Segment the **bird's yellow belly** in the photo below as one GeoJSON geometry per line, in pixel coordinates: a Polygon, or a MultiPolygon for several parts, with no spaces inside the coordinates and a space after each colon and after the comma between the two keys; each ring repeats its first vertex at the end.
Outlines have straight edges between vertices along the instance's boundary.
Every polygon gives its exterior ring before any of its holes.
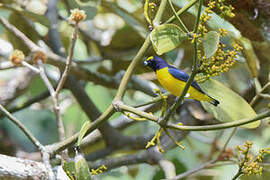
{"type": "MultiPolygon", "coordinates": [[[[175,78],[169,73],[168,68],[168,67],[161,69],[156,71],[156,75],[159,82],[163,87],[174,95],[176,96],[180,96],[186,84],[186,82],[179,80],[175,78]]],[[[202,101],[208,101],[209,99],[209,97],[191,86],[188,91],[188,98],[190,98],[202,101]]]]}

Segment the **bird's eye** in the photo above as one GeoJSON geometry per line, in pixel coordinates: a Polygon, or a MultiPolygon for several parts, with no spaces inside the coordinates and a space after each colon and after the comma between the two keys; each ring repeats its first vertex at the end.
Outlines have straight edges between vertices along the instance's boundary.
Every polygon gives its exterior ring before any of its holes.
{"type": "Polygon", "coordinates": [[[142,63],[146,66],[149,64],[147,63],[149,62],[145,61],[142,63]]]}

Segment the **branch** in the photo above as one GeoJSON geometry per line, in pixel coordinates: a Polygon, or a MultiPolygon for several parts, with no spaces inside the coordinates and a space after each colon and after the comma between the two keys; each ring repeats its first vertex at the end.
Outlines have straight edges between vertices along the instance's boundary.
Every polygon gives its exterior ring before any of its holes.
{"type": "MultiPolygon", "coordinates": [[[[192,72],[181,94],[175,103],[169,110],[165,117],[160,120],[160,125],[162,126],[166,125],[169,119],[179,106],[183,100],[191,85],[194,80],[195,77],[198,72],[198,63],[199,65],[198,58],[198,40],[199,39],[195,38],[194,43],[194,52],[193,67],[192,72]]],[[[199,5],[198,12],[194,29],[194,34],[196,34],[198,30],[198,26],[200,21],[200,17],[202,6],[202,0],[199,0],[199,5]]]]}
{"type": "Polygon", "coordinates": [[[4,27],[8,29],[12,32],[13,32],[15,36],[22,40],[26,45],[32,52],[40,50],[40,48],[26,36],[14,26],[10,24],[7,20],[2,17],[0,17],[0,22],[4,27]]]}
{"type": "MultiPolygon", "coordinates": [[[[138,63],[143,57],[147,50],[150,46],[150,39],[149,34],[146,39],[140,49],[136,55],[133,59],[125,73],[124,77],[123,77],[118,89],[117,93],[115,97],[114,101],[118,101],[122,99],[124,94],[127,87],[127,84],[134,70],[138,63]]],[[[161,17],[165,9],[166,5],[166,0],[162,0],[159,8],[155,18],[153,21],[155,25],[158,25],[160,23],[161,17]]]]}
{"type": "Polygon", "coordinates": [[[72,35],[72,40],[71,45],[69,51],[68,60],[67,58],[65,69],[59,82],[57,88],[55,92],[55,98],[58,99],[58,95],[60,91],[62,88],[63,87],[68,75],[68,73],[71,67],[71,64],[73,56],[74,49],[76,40],[77,40],[78,32],[78,23],[75,23],[75,27],[74,31],[72,35]]]}
{"type": "MultiPolygon", "coordinates": [[[[122,76],[111,77],[100,73],[93,72],[85,68],[79,66],[76,63],[72,62],[70,72],[71,74],[80,79],[93,82],[93,83],[113,88],[118,88],[120,83],[120,78],[121,80],[122,76]]],[[[0,17],[0,23],[8,25],[5,27],[16,35],[22,40],[28,42],[25,44],[30,46],[28,48],[34,51],[39,50],[37,51],[42,51],[42,49],[36,45],[21,32],[14,26],[8,23],[4,18],[0,17]],[[32,44],[31,46],[28,44],[32,44]]],[[[146,81],[139,78],[132,78],[131,81],[132,82],[130,88],[132,89],[139,90],[143,92],[152,96],[156,96],[153,92],[151,87],[146,81]],[[141,81],[145,82],[146,83],[141,83],[141,81]]],[[[48,58],[47,63],[54,65],[63,70],[66,64],[66,59],[50,51],[46,51],[46,54],[48,58]]],[[[59,51],[63,48],[57,46],[59,46],[59,45],[55,45],[53,46],[58,47],[59,51]]],[[[56,38],[56,35],[51,36],[55,38],[56,38]]],[[[52,30],[53,33],[57,32],[52,30]]],[[[63,53],[60,54],[63,55],[63,53]]]]}
{"type": "Polygon", "coordinates": [[[190,131],[205,131],[216,130],[229,128],[233,127],[237,127],[242,125],[254,122],[259,120],[263,120],[265,118],[270,117],[270,111],[266,111],[266,112],[260,114],[252,118],[247,118],[231,122],[214,125],[196,126],[181,126],[173,124],[169,124],[165,127],[177,130],[190,131]]]}
{"type": "Polygon", "coordinates": [[[178,21],[184,30],[185,33],[189,33],[189,31],[182,21],[177,14],[177,13],[174,8],[172,3],[171,0],[168,0],[169,4],[170,7],[173,12],[173,13],[175,17],[178,21]]]}
{"type": "Polygon", "coordinates": [[[2,111],[6,117],[12,121],[17,127],[23,131],[23,132],[28,138],[36,147],[37,148],[40,150],[44,149],[43,148],[42,144],[37,140],[25,126],[15,117],[11,114],[0,104],[0,111],[2,111]]]}
{"type": "MultiPolygon", "coordinates": [[[[185,12],[195,4],[198,0],[190,0],[192,1],[188,1],[190,2],[186,5],[176,13],[177,15],[178,16],[184,13],[185,12]]],[[[172,16],[172,17],[168,19],[165,23],[170,23],[174,21],[176,17],[174,16],[172,16]]]]}
{"type": "Polygon", "coordinates": [[[261,96],[262,93],[269,87],[270,87],[270,82],[268,82],[256,95],[255,97],[254,95],[254,97],[250,103],[251,106],[254,106],[255,104],[261,96]]]}
{"type": "Polygon", "coordinates": [[[204,169],[211,167],[218,161],[222,159],[220,159],[222,155],[225,151],[228,144],[235,132],[236,132],[237,128],[235,127],[227,139],[222,148],[220,152],[217,157],[208,162],[205,163],[198,167],[191,170],[190,170],[178,175],[171,179],[169,180],[181,179],[191,175],[192,174],[193,174],[204,169]]]}
{"type": "Polygon", "coordinates": [[[187,171],[174,177],[168,180],[176,180],[184,178],[190,175],[202,170],[212,166],[214,162],[215,164],[216,160],[214,160],[216,159],[212,160],[199,166],[199,167],[193,169],[189,171],[187,171]]]}
{"type": "Polygon", "coordinates": [[[174,164],[170,161],[166,159],[162,158],[164,159],[159,160],[158,165],[159,163],[160,168],[161,167],[165,174],[166,179],[174,177],[176,174],[176,170],[174,164]]]}
{"type": "MultiPolygon", "coordinates": [[[[50,96],[50,94],[48,90],[45,91],[41,93],[36,96],[32,97],[22,104],[19,104],[11,107],[7,109],[10,113],[16,112],[21,110],[27,107],[28,107],[34,103],[39,102],[44,99],[50,96]]],[[[4,115],[0,114],[0,118],[4,115]]]]}
{"type": "Polygon", "coordinates": [[[31,180],[38,179],[48,179],[48,175],[44,164],[42,163],[29,160],[12,157],[0,154],[0,179],[33,179],[31,180]]]}
{"type": "MultiPolygon", "coordinates": [[[[184,131],[203,131],[216,130],[229,128],[233,127],[237,127],[246,124],[251,123],[256,121],[261,120],[267,117],[270,117],[270,111],[266,111],[266,112],[260,114],[252,118],[247,118],[231,122],[214,125],[195,126],[191,126],[177,125],[170,123],[165,126],[165,128],[167,128],[184,131]]],[[[160,124],[159,118],[151,114],[144,112],[132,107],[128,106],[124,104],[120,101],[116,102],[114,102],[114,105],[117,110],[121,111],[125,111],[133,113],[141,117],[147,118],[147,119],[157,123],[162,126],[164,125],[162,124],[160,124]]]]}
{"type": "MultiPolygon", "coordinates": [[[[45,146],[45,147],[50,154],[53,155],[65,149],[70,146],[76,142],[79,135],[79,133],[77,133],[72,136],[66,139],[65,140],[55,144],[45,146]]],[[[88,134],[95,130],[96,129],[110,117],[115,112],[113,107],[111,104],[104,113],[98,117],[95,121],[91,123],[88,129],[86,134],[88,134]]]]}

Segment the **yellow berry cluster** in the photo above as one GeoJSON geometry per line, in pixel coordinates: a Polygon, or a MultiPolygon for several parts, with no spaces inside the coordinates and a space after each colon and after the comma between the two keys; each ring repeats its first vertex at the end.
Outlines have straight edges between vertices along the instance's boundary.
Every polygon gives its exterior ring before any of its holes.
{"type": "Polygon", "coordinates": [[[235,16],[236,15],[232,12],[234,9],[234,7],[230,5],[228,5],[228,6],[224,4],[225,0],[214,0],[219,2],[217,4],[217,8],[218,8],[220,12],[220,16],[224,18],[227,17],[231,18],[235,16]]]}
{"type": "MultiPolygon", "coordinates": [[[[198,35],[195,37],[194,38],[202,37],[203,38],[204,36],[208,31],[205,25],[206,22],[210,19],[211,19],[210,13],[211,15],[213,12],[212,10],[215,8],[216,4],[216,2],[214,1],[209,1],[209,2],[206,9],[205,10],[200,17],[200,23],[198,27],[198,35]]],[[[200,43],[200,40],[199,41],[200,43]]]]}
{"type": "MultiPolygon", "coordinates": [[[[197,82],[202,82],[213,76],[219,76],[221,72],[222,73],[226,72],[235,64],[238,53],[238,52],[242,50],[242,47],[237,44],[233,44],[233,49],[223,50],[227,47],[226,46],[225,44],[220,43],[217,50],[214,55],[209,58],[206,57],[201,55],[201,51],[199,49],[198,55],[201,60],[201,64],[199,68],[199,72],[202,73],[196,77],[197,82]]],[[[223,31],[220,35],[224,34],[225,30],[221,30],[223,31]]]]}
{"type": "Polygon", "coordinates": [[[206,8],[200,17],[200,23],[198,27],[198,33],[196,34],[192,33],[190,34],[192,37],[191,43],[194,43],[194,41],[197,37],[199,43],[202,41],[199,39],[204,37],[204,36],[208,31],[205,25],[206,22],[211,18],[210,14],[212,14],[214,8],[220,11],[219,15],[222,17],[229,17],[231,18],[235,16],[233,12],[232,12],[234,9],[235,8],[230,5],[228,6],[224,4],[225,0],[209,0],[209,1],[206,8]]]}
{"type": "Polygon", "coordinates": [[[103,165],[100,167],[95,170],[96,169],[91,169],[91,173],[90,171],[91,175],[97,175],[103,173],[106,169],[107,171],[107,167],[104,165],[103,165]]]}
{"type": "Polygon", "coordinates": [[[263,170],[263,167],[258,163],[261,163],[263,160],[265,154],[270,154],[270,148],[262,149],[259,151],[259,155],[255,156],[250,153],[250,149],[252,148],[253,143],[248,141],[247,140],[243,147],[238,146],[237,148],[238,150],[238,154],[239,166],[244,174],[250,175],[254,174],[257,175],[261,175],[263,170]],[[241,155],[242,157],[242,158],[240,157],[241,155]]]}

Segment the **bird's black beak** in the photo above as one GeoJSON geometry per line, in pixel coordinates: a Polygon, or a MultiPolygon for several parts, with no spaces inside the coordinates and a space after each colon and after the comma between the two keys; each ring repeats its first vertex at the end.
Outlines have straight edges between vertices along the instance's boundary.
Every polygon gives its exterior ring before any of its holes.
{"type": "Polygon", "coordinates": [[[143,61],[144,66],[148,66],[148,61],[144,60],[146,61],[143,61]]]}

